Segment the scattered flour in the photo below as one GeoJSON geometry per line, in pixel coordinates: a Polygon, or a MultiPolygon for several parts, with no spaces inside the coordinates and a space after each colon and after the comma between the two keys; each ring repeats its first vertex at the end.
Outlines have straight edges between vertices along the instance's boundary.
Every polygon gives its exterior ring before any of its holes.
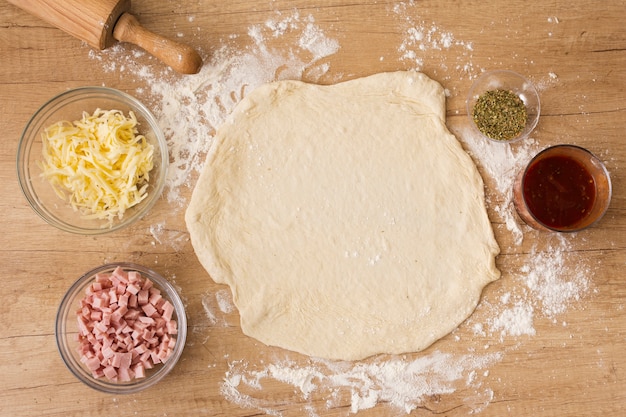
{"type": "MultiPolygon", "coordinates": [[[[280,410],[268,406],[260,393],[264,380],[275,380],[289,385],[297,389],[302,399],[307,401],[313,393],[322,393],[327,400],[326,408],[334,408],[342,398],[350,398],[350,411],[353,413],[374,407],[380,403],[387,403],[396,408],[401,409],[408,414],[422,405],[426,397],[452,393],[463,387],[480,388],[480,383],[476,381],[477,371],[485,368],[500,360],[502,355],[498,353],[480,355],[474,354],[456,355],[437,351],[411,360],[400,357],[380,361],[348,363],[310,360],[308,365],[303,366],[289,361],[272,363],[268,365],[255,365],[242,361],[231,362],[221,387],[223,395],[231,401],[274,415],[281,416],[280,410]]],[[[484,402],[479,401],[472,410],[484,406],[484,402]]],[[[487,389],[490,398],[493,391],[487,389]]]]}
{"type": "Polygon", "coordinates": [[[168,201],[176,203],[180,207],[185,206],[186,200],[180,193],[181,187],[191,187],[192,176],[200,171],[216,130],[246,93],[264,83],[282,79],[301,79],[306,72],[307,77],[321,76],[329,69],[328,65],[319,61],[339,51],[339,41],[326,37],[311,15],[302,18],[296,10],[292,15],[276,20],[267,20],[264,25],[252,26],[247,33],[253,43],[242,51],[226,45],[211,53],[210,59],[206,60],[199,74],[179,76],[168,69],[158,70],[147,65],[141,66],[136,64],[136,58],[143,56],[143,52],[136,50],[130,55],[125,45],[118,44],[103,51],[89,51],[93,58],[102,61],[105,70],[129,73],[147,84],[147,89],[142,88],[136,92],[152,109],[167,139],[170,155],[170,163],[166,187],[168,201]],[[292,36],[296,45],[289,50],[272,48],[271,39],[281,36],[292,36]]]}
{"type": "Polygon", "coordinates": [[[228,325],[226,318],[227,315],[234,312],[236,308],[232,300],[232,296],[230,290],[226,289],[220,289],[214,293],[208,292],[203,295],[201,300],[205,315],[210,325],[224,327],[228,325]]]}
{"type": "MultiPolygon", "coordinates": [[[[575,255],[568,255],[569,244],[568,235],[555,233],[546,248],[538,248],[537,244],[533,245],[529,254],[525,257],[526,261],[518,270],[508,271],[521,285],[501,296],[499,304],[492,308],[491,317],[487,319],[489,332],[500,335],[500,340],[507,336],[535,335],[534,320],[539,316],[549,318],[556,322],[556,316],[565,312],[571,305],[579,300],[589,289],[589,268],[574,259],[575,255]]],[[[512,191],[514,180],[518,173],[540,149],[539,144],[531,138],[520,143],[506,144],[483,140],[470,129],[460,131],[459,138],[482,171],[486,179],[493,183],[489,200],[490,206],[502,220],[506,228],[510,233],[516,247],[522,244],[525,230],[532,234],[531,229],[519,220],[512,201],[512,191]]],[[[474,331],[480,330],[483,335],[481,323],[474,323],[474,331]]]]}
{"type": "Polygon", "coordinates": [[[235,311],[235,307],[232,301],[232,296],[230,290],[226,289],[218,290],[215,295],[220,311],[227,314],[235,311]]]}
{"type": "Polygon", "coordinates": [[[166,244],[175,250],[182,250],[185,244],[189,241],[189,237],[187,233],[183,231],[172,229],[167,229],[164,223],[157,223],[159,224],[154,224],[149,227],[150,234],[153,236],[154,240],[152,244],[156,246],[156,244],[166,244]]]}
{"type": "MultiPolygon", "coordinates": [[[[215,132],[240,100],[250,91],[265,82],[282,79],[307,79],[316,81],[330,70],[328,59],[340,49],[339,41],[325,35],[312,15],[303,16],[296,9],[289,14],[277,13],[274,18],[247,28],[248,46],[236,48],[227,43],[211,53],[198,75],[180,76],[170,71],[136,63],[145,55],[142,51],[120,44],[101,52],[89,51],[93,59],[99,60],[107,71],[116,71],[135,78],[145,86],[137,89],[136,95],[152,108],[167,138],[171,161],[166,190],[167,200],[175,212],[186,206],[184,188],[190,188],[203,163],[215,132]],[[288,48],[273,47],[275,39],[292,46],[288,48]]],[[[282,405],[264,395],[263,386],[281,383],[294,388],[301,399],[304,414],[314,417],[318,411],[311,398],[323,398],[327,409],[343,406],[348,402],[351,414],[385,404],[407,414],[424,405],[425,401],[462,391],[466,394],[464,402],[470,413],[481,413],[497,395],[485,382],[491,366],[502,360],[504,353],[479,353],[469,347],[466,354],[454,354],[441,351],[412,355],[377,358],[351,363],[309,359],[304,365],[302,360],[225,359],[228,368],[221,385],[221,393],[231,403],[269,415],[281,416],[282,405]]],[[[478,308],[489,313],[479,321],[471,317],[466,324],[474,335],[495,344],[508,338],[531,337],[535,334],[534,321],[545,317],[555,322],[572,303],[578,301],[589,288],[589,269],[568,257],[568,237],[558,236],[545,247],[533,246],[519,270],[505,271],[507,291],[494,302],[483,302],[478,308]]],[[[448,77],[474,79],[482,70],[473,65],[473,43],[459,39],[451,32],[418,18],[417,2],[411,0],[393,4],[390,14],[397,19],[404,36],[398,48],[400,63],[408,63],[416,70],[435,60],[448,77]],[[455,62],[443,61],[436,56],[443,50],[455,62]]],[[[509,145],[485,141],[462,129],[457,135],[480,168],[487,186],[488,202],[511,236],[514,245],[520,246],[529,229],[518,221],[512,202],[511,188],[516,174],[540,148],[536,140],[509,145]]],[[[228,318],[236,312],[229,289],[204,293],[201,300],[207,322],[213,326],[227,326],[228,318]]],[[[178,251],[186,241],[185,232],[170,230],[164,222],[149,227],[155,244],[168,244],[178,251]]],[[[540,91],[558,84],[558,76],[551,71],[544,79],[533,80],[540,91]]],[[[549,22],[558,23],[557,17],[548,17],[549,22]]],[[[456,334],[453,339],[458,342],[462,338],[456,334]]]]}
{"type": "Polygon", "coordinates": [[[566,237],[559,235],[554,235],[555,241],[540,250],[537,245],[533,245],[525,263],[518,270],[510,272],[516,284],[511,290],[500,297],[499,304],[491,307],[492,311],[487,320],[490,332],[500,335],[501,342],[507,336],[535,335],[534,318],[546,318],[557,324],[558,316],[564,313],[573,305],[579,302],[584,295],[589,291],[591,285],[589,279],[591,272],[588,266],[574,258],[578,255],[567,252],[570,245],[566,237]]]}
{"type": "Polygon", "coordinates": [[[525,303],[519,302],[512,307],[507,308],[500,313],[500,315],[490,320],[490,327],[493,332],[500,332],[502,341],[505,336],[535,335],[535,330],[533,326],[533,310],[531,306],[525,303]]]}
{"type": "Polygon", "coordinates": [[[521,268],[519,278],[529,290],[535,307],[546,317],[556,320],[556,316],[562,314],[574,303],[578,302],[589,289],[590,285],[588,277],[591,273],[590,268],[584,264],[576,263],[572,255],[567,256],[569,244],[566,237],[560,235],[556,235],[558,242],[547,250],[539,251],[534,247],[529,256],[530,261],[521,268]],[[570,277],[566,280],[562,277],[570,277]]]}
{"type": "Polygon", "coordinates": [[[459,136],[469,154],[473,157],[477,164],[482,169],[486,179],[494,181],[494,193],[503,201],[496,202],[487,195],[490,205],[501,218],[507,229],[512,233],[515,245],[521,245],[523,238],[523,232],[514,207],[512,190],[516,175],[530,160],[538,150],[537,142],[531,138],[518,143],[511,144],[485,140],[468,128],[460,132],[459,136]]]}
{"type": "Polygon", "coordinates": [[[434,22],[428,22],[416,18],[417,14],[417,2],[413,1],[395,3],[392,10],[402,23],[405,36],[397,51],[401,54],[400,61],[413,64],[412,69],[420,71],[424,66],[426,60],[431,61],[440,56],[439,51],[448,50],[455,52],[454,56],[455,62],[448,63],[445,59],[439,63],[442,70],[449,70],[454,68],[455,72],[454,76],[458,78],[466,77],[470,79],[475,78],[480,73],[480,69],[475,68],[472,60],[473,43],[458,39],[449,31],[442,29],[434,22]]]}

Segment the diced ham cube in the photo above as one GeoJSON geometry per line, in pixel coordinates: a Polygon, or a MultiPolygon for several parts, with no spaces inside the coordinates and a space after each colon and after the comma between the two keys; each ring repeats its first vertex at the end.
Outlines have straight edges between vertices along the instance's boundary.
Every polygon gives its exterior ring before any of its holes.
{"type": "Polygon", "coordinates": [[[140,306],[147,304],[149,301],[149,290],[145,290],[143,289],[139,291],[137,295],[137,301],[140,306]]]}
{"type": "MultiPolygon", "coordinates": [[[[103,377],[104,375],[103,369],[101,368],[98,369],[92,372],[92,376],[97,379],[103,377]]],[[[112,379],[115,381],[118,379],[112,379]]]]}
{"type": "Polygon", "coordinates": [[[103,348],[102,350],[102,354],[104,359],[108,359],[112,357],[115,353],[115,351],[109,346],[103,348]]]}
{"type": "Polygon", "coordinates": [[[110,312],[106,312],[100,311],[100,312],[102,315],[101,323],[102,321],[105,325],[110,326],[111,322],[111,314],[110,312]]]}
{"type": "Polygon", "coordinates": [[[167,324],[167,329],[170,335],[171,334],[176,334],[178,333],[177,328],[177,322],[173,320],[170,320],[167,324]]]}
{"type": "Polygon", "coordinates": [[[128,271],[127,275],[129,283],[135,283],[144,281],[148,281],[147,277],[145,280],[144,280],[141,275],[138,271],[128,271]]]}
{"type": "Polygon", "coordinates": [[[125,283],[120,283],[115,286],[116,290],[116,293],[119,295],[125,294],[127,293],[126,288],[127,290],[127,284],[125,283]]]}
{"type": "Polygon", "coordinates": [[[142,288],[144,290],[150,290],[152,287],[153,289],[153,282],[149,279],[147,277],[143,283],[142,288]]]}
{"type": "Polygon", "coordinates": [[[170,356],[169,349],[165,348],[166,349],[159,349],[159,350],[157,354],[159,358],[162,363],[165,363],[169,357],[170,356]]]}
{"type": "Polygon", "coordinates": [[[130,335],[126,334],[127,335],[123,338],[123,342],[126,349],[128,350],[132,349],[132,348],[134,345],[132,337],[130,335]]]}
{"type": "Polygon", "coordinates": [[[143,378],[146,376],[145,372],[145,368],[143,364],[144,363],[138,362],[133,368],[133,370],[135,374],[135,378],[143,378]]]}
{"type": "Polygon", "coordinates": [[[162,310],[162,317],[167,321],[171,320],[174,310],[174,306],[167,300],[163,303],[162,310]]]}
{"type": "Polygon", "coordinates": [[[149,301],[154,305],[160,299],[161,291],[155,287],[153,287],[148,290],[149,292],[150,297],[149,301]]]}
{"type": "Polygon", "coordinates": [[[140,287],[135,283],[130,283],[126,288],[128,292],[135,295],[140,291],[140,287]]]}
{"type": "Polygon", "coordinates": [[[95,322],[94,327],[94,332],[101,333],[106,333],[109,328],[108,326],[101,321],[99,322],[95,322]]]}
{"type": "Polygon", "coordinates": [[[152,363],[156,365],[156,364],[161,363],[161,360],[159,356],[158,357],[158,353],[157,349],[154,349],[150,351],[150,358],[152,361],[152,363]]]}
{"type": "Polygon", "coordinates": [[[145,337],[144,336],[144,340],[148,346],[153,347],[154,347],[158,344],[159,338],[155,336],[147,338],[145,337]]]}
{"type": "Polygon", "coordinates": [[[109,304],[109,299],[108,297],[100,296],[94,299],[92,304],[94,308],[99,309],[109,304]]]}
{"type": "Polygon", "coordinates": [[[136,308],[138,305],[137,299],[137,295],[135,294],[127,293],[129,294],[128,303],[128,307],[132,308],[136,308]]]}
{"type": "Polygon", "coordinates": [[[100,359],[94,356],[95,357],[87,358],[84,362],[88,369],[92,371],[96,370],[101,367],[101,363],[100,359]]]}
{"type": "Polygon", "coordinates": [[[105,366],[103,370],[104,376],[106,376],[109,380],[113,380],[117,378],[117,373],[116,369],[112,366],[105,366]]]}
{"type": "Polygon", "coordinates": [[[124,293],[120,295],[118,301],[118,306],[121,307],[128,307],[129,295],[128,293],[124,293]]]}
{"type": "Polygon", "coordinates": [[[124,368],[129,369],[132,361],[132,354],[131,352],[121,353],[121,359],[120,368],[124,368]]]}
{"type": "Polygon", "coordinates": [[[136,321],[142,315],[141,310],[137,309],[137,306],[133,307],[129,305],[128,310],[124,316],[125,321],[136,321]]]}
{"type": "Polygon", "coordinates": [[[79,333],[82,335],[86,335],[90,333],[90,331],[87,325],[83,319],[82,317],[78,316],[77,319],[79,329],[79,333]]]}
{"type": "Polygon", "coordinates": [[[111,315],[111,320],[115,323],[120,323],[122,319],[125,315],[128,310],[129,309],[125,306],[119,306],[111,315]]]}
{"type": "Polygon", "coordinates": [[[156,321],[155,319],[151,317],[142,316],[138,318],[139,322],[140,322],[147,325],[152,325],[156,323],[156,321]]]}
{"type": "MultiPolygon", "coordinates": [[[[128,272],[124,270],[121,266],[118,266],[110,275],[114,276],[123,281],[128,281],[128,272]]],[[[135,273],[138,271],[131,271],[135,273]]]]}
{"type": "Polygon", "coordinates": [[[118,369],[118,379],[123,382],[127,382],[131,380],[132,376],[130,372],[130,368],[122,367],[118,369]]]}
{"type": "Polygon", "coordinates": [[[172,304],[162,296],[161,291],[148,279],[144,279],[138,271],[128,271],[118,268],[110,274],[98,274],[93,282],[85,291],[85,296],[80,302],[80,308],[76,311],[79,345],[77,349],[82,361],[95,378],[106,378],[112,381],[125,381],[145,377],[146,369],[151,369],[156,364],[165,362],[171,355],[176,344],[177,322],[172,319],[174,308],[172,304]]]}
{"type": "Polygon", "coordinates": [[[109,283],[110,281],[110,275],[109,275],[105,273],[97,273],[94,279],[96,281],[94,282],[102,285],[104,283],[109,283]]]}
{"type": "Polygon", "coordinates": [[[157,311],[155,307],[151,304],[147,303],[149,304],[142,305],[141,307],[145,314],[149,317],[153,316],[157,311]]]}

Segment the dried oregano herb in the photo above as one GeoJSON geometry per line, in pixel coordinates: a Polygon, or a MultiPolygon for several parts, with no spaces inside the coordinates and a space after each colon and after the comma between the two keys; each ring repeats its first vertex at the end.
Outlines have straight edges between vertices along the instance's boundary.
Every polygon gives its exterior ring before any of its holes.
{"type": "Polygon", "coordinates": [[[474,106],[472,116],[476,125],[481,132],[492,139],[505,141],[513,139],[519,135],[525,127],[527,120],[527,113],[525,105],[518,95],[508,90],[499,89],[486,92],[480,95],[474,106]]]}

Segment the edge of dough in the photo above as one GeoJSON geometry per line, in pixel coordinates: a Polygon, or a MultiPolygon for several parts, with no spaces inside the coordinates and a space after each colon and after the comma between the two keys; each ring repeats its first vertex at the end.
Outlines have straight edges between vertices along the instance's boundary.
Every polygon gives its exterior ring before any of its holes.
{"type": "MultiPolygon", "coordinates": [[[[422,340],[409,340],[412,335],[402,336],[396,347],[381,351],[379,347],[368,345],[338,354],[342,341],[323,341],[329,346],[307,346],[305,341],[276,341],[273,335],[268,335],[274,325],[288,332],[288,324],[271,321],[281,319],[287,314],[308,315],[307,310],[295,311],[278,294],[272,297],[269,291],[277,291],[270,285],[256,294],[241,294],[234,275],[241,274],[241,265],[233,265],[232,253],[243,253],[241,248],[233,249],[233,245],[242,244],[256,230],[238,230],[236,236],[227,236],[227,240],[216,243],[213,232],[222,222],[222,214],[237,209],[237,201],[228,185],[219,187],[195,188],[185,215],[185,219],[193,247],[201,264],[215,282],[229,285],[233,293],[233,300],[241,314],[241,325],[245,333],[269,345],[276,345],[313,356],[349,360],[360,359],[381,353],[397,354],[412,351],[423,350],[458,326],[470,316],[478,304],[484,287],[501,276],[495,260],[500,251],[485,209],[484,182],[476,166],[459,141],[447,128],[445,122],[445,94],[442,86],[422,73],[410,71],[377,74],[328,86],[310,84],[299,81],[278,81],[260,86],[242,100],[217,132],[197,184],[210,184],[226,179],[225,184],[229,184],[228,176],[241,176],[240,181],[256,180],[256,177],[245,177],[244,169],[234,160],[226,173],[221,170],[222,166],[213,166],[216,161],[231,161],[238,152],[247,152],[241,142],[231,140],[233,136],[254,135],[254,132],[238,130],[242,119],[263,123],[264,109],[285,105],[284,101],[305,90],[315,96],[333,91],[348,98],[356,85],[362,97],[372,98],[383,97],[385,105],[398,106],[399,111],[416,119],[424,117],[444,132],[440,138],[458,159],[457,163],[468,170],[466,181],[481,190],[470,207],[482,207],[483,212],[476,214],[486,235],[484,243],[476,250],[483,253],[478,258],[488,260],[488,265],[476,265],[477,271],[485,274],[468,290],[454,289],[460,293],[453,296],[463,300],[458,312],[449,318],[451,329],[434,329],[422,340]],[[265,311],[254,311],[254,303],[261,303],[265,296],[274,304],[265,311]],[[226,246],[232,258],[225,260],[220,258],[218,246],[226,246]],[[229,199],[229,207],[220,207],[220,200],[229,199]],[[414,350],[406,350],[409,345],[414,350]]],[[[264,277],[251,277],[258,281],[264,277]]],[[[382,329],[380,335],[388,334],[382,329]]],[[[255,271],[255,266],[247,266],[255,271]]],[[[282,148],[273,151],[283,152],[282,148]]]]}

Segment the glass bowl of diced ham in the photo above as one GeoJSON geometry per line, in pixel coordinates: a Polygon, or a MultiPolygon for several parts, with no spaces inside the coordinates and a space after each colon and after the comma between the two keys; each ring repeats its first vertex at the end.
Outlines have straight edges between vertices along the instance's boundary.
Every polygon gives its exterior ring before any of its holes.
{"type": "Polygon", "coordinates": [[[104,392],[117,394],[134,393],[156,384],[172,370],[180,357],[184,348],[187,329],[186,314],[181,298],[171,283],[153,270],[133,263],[114,263],[104,265],[87,272],[72,285],[62,300],[57,315],[55,332],[58,349],[65,364],[77,378],[91,388],[104,392]]]}

